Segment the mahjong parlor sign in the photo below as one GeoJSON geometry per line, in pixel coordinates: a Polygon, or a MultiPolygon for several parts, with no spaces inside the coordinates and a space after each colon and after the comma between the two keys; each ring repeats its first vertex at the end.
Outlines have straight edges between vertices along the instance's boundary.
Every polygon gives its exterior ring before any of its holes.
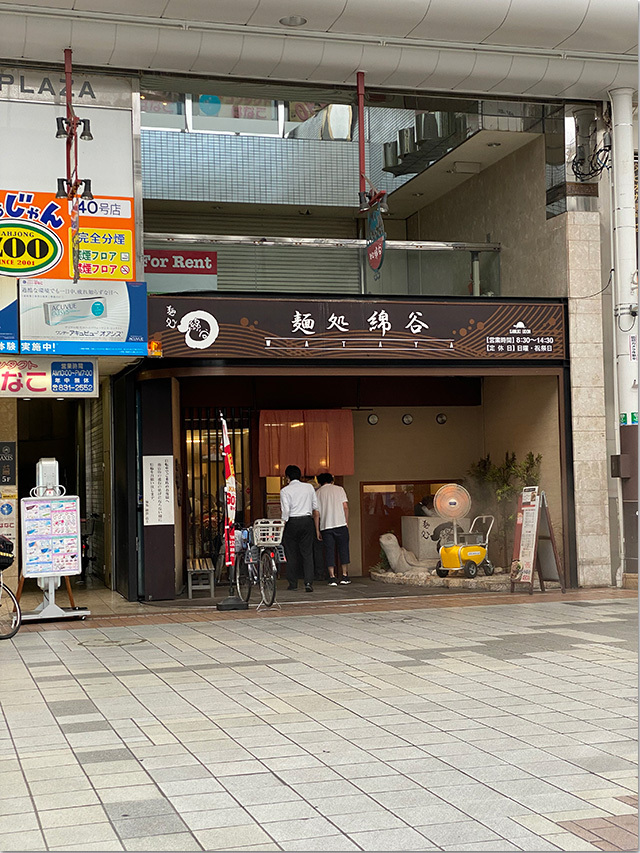
{"type": "MultiPolygon", "coordinates": [[[[24,191],[0,191],[0,275],[19,278],[30,277],[64,279],[73,278],[70,203],[67,199],[57,199],[53,194],[24,191]]],[[[82,279],[130,281],[135,279],[135,240],[133,198],[97,198],[89,200],[81,200],[79,204],[79,274],[82,279]]]]}

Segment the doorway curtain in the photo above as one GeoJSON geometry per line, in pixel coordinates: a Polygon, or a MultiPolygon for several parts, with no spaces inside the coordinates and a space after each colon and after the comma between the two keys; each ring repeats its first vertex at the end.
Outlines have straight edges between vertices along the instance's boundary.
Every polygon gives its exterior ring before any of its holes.
{"type": "Polygon", "coordinates": [[[329,471],[335,476],[353,475],[354,471],[354,447],[352,410],[335,409],[331,410],[262,410],[260,414],[259,435],[259,472],[261,477],[272,476],[282,477],[288,465],[297,465],[305,476],[313,477],[319,473],[329,471]]]}

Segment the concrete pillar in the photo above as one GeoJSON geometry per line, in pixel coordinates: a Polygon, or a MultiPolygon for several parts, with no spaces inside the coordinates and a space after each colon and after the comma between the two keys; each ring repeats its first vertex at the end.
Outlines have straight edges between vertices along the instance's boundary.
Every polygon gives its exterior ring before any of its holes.
{"type": "Polygon", "coordinates": [[[569,347],[571,367],[571,404],[574,466],[576,534],[578,582],[580,587],[611,586],[612,578],[609,532],[609,513],[607,479],[607,459],[603,348],[603,320],[599,293],[601,289],[600,217],[597,212],[567,212],[567,241],[569,333],[569,347]]]}

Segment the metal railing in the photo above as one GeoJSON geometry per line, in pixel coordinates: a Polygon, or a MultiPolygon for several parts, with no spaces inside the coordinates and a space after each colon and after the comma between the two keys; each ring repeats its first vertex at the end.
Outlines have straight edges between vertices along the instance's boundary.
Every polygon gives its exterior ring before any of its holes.
{"type": "Polygon", "coordinates": [[[144,238],[145,249],[184,250],[198,249],[217,253],[217,278],[186,276],[176,285],[175,275],[167,283],[162,275],[154,276],[152,267],[147,269],[150,292],[189,292],[195,289],[228,292],[314,293],[332,295],[496,296],[500,294],[500,245],[490,243],[386,240],[383,266],[376,273],[368,265],[365,240],[299,237],[247,236],[170,233],[145,233],[144,238]]]}

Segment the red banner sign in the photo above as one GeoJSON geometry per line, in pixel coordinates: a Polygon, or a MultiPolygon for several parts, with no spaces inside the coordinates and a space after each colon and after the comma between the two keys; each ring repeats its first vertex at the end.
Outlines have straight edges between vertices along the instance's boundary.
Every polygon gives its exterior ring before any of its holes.
{"type": "Polygon", "coordinates": [[[144,255],[144,265],[145,273],[166,274],[217,275],[217,252],[182,250],[158,250],[152,249],[146,251],[144,255]]]}
{"type": "Polygon", "coordinates": [[[225,490],[225,564],[229,566],[233,565],[235,560],[235,523],[237,496],[237,489],[233,459],[226,420],[221,416],[222,432],[222,449],[224,456],[225,490]]]}

